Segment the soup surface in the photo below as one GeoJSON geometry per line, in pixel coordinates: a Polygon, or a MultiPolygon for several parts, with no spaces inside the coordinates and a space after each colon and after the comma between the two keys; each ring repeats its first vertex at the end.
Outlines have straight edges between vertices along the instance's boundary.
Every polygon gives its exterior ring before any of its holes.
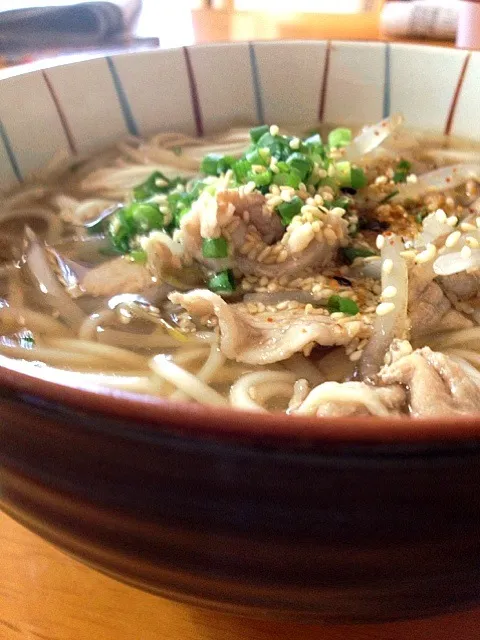
{"type": "Polygon", "coordinates": [[[213,138],[194,139],[175,133],[161,133],[146,141],[131,138],[96,156],[83,159],[55,158],[46,170],[30,178],[21,188],[0,197],[1,243],[0,354],[47,368],[61,368],[65,377],[162,397],[261,411],[285,411],[291,414],[325,416],[387,415],[416,417],[480,412],[480,150],[464,142],[405,130],[400,114],[364,128],[356,135],[344,127],[285,136],[276,125],[233,130],[213,138]]]}

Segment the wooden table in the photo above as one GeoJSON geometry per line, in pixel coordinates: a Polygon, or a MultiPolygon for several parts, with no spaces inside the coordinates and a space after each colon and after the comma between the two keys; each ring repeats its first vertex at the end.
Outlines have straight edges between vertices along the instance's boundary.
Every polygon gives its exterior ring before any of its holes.
{"type": "Polygon", "coordinates": [[[167,601],[120,584],[78,563],[55,549],[4,515],[0,513],[0,640],[478,640],[480,636],[480,610],[427,620],[379,625],[335,626],[302,625],[249,620],[195,609],[191,607],[167,601]]]}

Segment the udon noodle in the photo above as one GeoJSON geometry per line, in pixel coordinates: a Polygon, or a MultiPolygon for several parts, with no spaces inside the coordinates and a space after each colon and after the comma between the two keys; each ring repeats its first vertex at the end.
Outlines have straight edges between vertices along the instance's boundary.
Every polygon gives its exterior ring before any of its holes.
{"type": "Polygon", "coordinates": [[[0,296],[0,354],[47,369],[61,369],[66,380],[86,381],[109,387],[176,400],[259,411],[285,411],[293,415],[336,416],[421,416],[480,412],[480,150],[471,144],[403,129],[402,116],[396,115],[377,124],[364,127],[354,138],[350,129],[338,128],[283,135],[275,125],[231,130],[222,135],[199,139],[176,133],[160,133],[145,141],[132,137],[101,153],[85,158],[56,156],[49,166],[0,198],[0,296]]]}

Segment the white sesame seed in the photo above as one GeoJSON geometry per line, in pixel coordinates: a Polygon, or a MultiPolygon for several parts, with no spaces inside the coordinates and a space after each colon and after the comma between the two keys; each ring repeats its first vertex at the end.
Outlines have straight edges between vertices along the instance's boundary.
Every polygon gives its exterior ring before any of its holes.
{"type": "Polygon", "coordinates": [[[447,218],[447,216],[444,210],[442,209],[437,209],[437,211],[435,213],[436,220],[441,223],[442,223],[446,222],[447,218]]]}
{"type": "Polygon", "coordinates": [[[376,241],[376,245],[379,250],[380,250],[384,247],[385,243],[385,239],[383,235],[377,235],[376,241]]]}
{"type": "MultiPolygon", "coordinates": [[[[271,162],[270,163],[269,168],[271,172],[277,174],[279,173],[279,169],[277,165],[275,163],[271,162]]],[[[273,158],[272,159],[273,161],[273,158]]]]}
{"type": "Polygon", "coordinates": [[[279,127],[276,125],[271,125],[269,131],[271,136],[277,136],[279,133],[279,127]]]}
{"type": "Polygon", "coordinates": [[[267,201],[269,207],[273,209],[284,202],[283,198],[280,196],[275,196],[271,195],[273,196],[267,201]]]}
{"type": "Polygon", "coordinates": [[[255,186],[256,186],[254,181],[249,181],[244,187],[244,194],[246,195],[252,192],[255,188],[255,186]]]}
{"type": "Polygon", "coordinates": [[[472,231],[476,231],[476,226],[470,223],[464,222],[463,221],[460,225],[460,229],[465,232],[472,231]]]}
{"type": "Polygon", "coordinates": [[[376,314],[379,316],[384,316],[392,312],[395,308],[395,307],[394,303],[390,302],[381,302],[376,308],[376,314]]]}
{"type": "Polygon", "coordinates": [[[449,236],[448,235],[445,241],[445,245],[447,248],[451,248],[455,246],[460,239],[461,235],[461,231],[454,231],[456,232],[452,232],[449,236]]]}
{"type": "Polygon", "coordinates": [[[471,257],[472,253],[472,249],[468,246],[464,246],[461,250],[460,254],[462,259],[467,260],[471,257]]]}
{"type": "Polygon", "coordinates": [[[455,216],[451,216],[447,218],[446,222],[449,226],[454,227],[456,226],[458,222],[458,218],[455,216]]]}
{"type": "Polygon", "coordinates": [[[328,245],[332,246],[336,243],[337,237],[334,230],[332,228],[328,227],[326,228],[325,228],[323,232],[328,245]]]}
{"type": "Polygon", "coordinates": [[[274,185],[270,185],[269,190],[271,194],[278,195],[280,194],[280,189],[277,184],[276,186],[274,183],[274,185]]]}
{"type": "Polygon", "coordinates": [[[397,289],[394,285],[389,285],[384,289],[382,293],[382,297],[383,299],[387,299],[394,298],[397,294],[397,289]]]}
{"type": "Polygon", "coordinates": [[[335,312],[331,314],[330,313],[330,317],[335,320],[337,320],[345,317],[345,314],[342,312],[335,312]]]}
{"type": "Polygon", "coordinates": [[[415,174],[411,174],[406,177],[406,182],[409,183],[416,183],[418,182],[418,178],[417,177],[415,174]]]}
{"type": "Polygon", "coordinates": [[[471,236],[467,236],[465,239],[467,246],[473,249],[475,249],[479,248],[480,245],[479,241],[475,238],[471,236]]]}
{"type": "Polygon", "coordinates": [[[286,202],[290,202],[292,199],[292,193],[289,191],[285,189],[282,189],[280,195],[281,199],[286,202]]]}
{"type": "Polygon", "coordinates": [[[359,350],[355,351],[349,356],[349,360],[353,362],[359,361],[363,354],[363,350],[359,350]]]}
{"type": "Polygon", "coordinates": [[[315,199],[312,197],[308,197],[305,203],[305,204],[311,206],[315,206],[315,199]]]}
{"type": "Polygon", "coordinates": [[[422,252],[418,253],[415,257],[415,262],[419,264],[427,263],[435,258],[437,250],[434,244],[428,243],[426,247],[422,252]]]}
{"type": "Polygon", "coordinates": [[[300,142],[299,138],[293,138],[289,143],[290,148],[294,150],[298,150],[300,146],[300,142]]]}
{"type": "Polygon", "coordinates": [[[478,228],[480,228],[480,216],[478,217],[477,217],[475,221],[477,229],[478,228]]]}
{"type": "Polygon", "coordinates": [[[261,173],[265,171],[265,166],[255,164],[251,166],[252,171],[256,173],[261,173]]]}
{"type": "Polygon", "coordinates": [[[382,270],[382,271],[385,275],[389,275],[392,272],[393,268],[393,261],[388,258],[383,261],[382,270]]]}
{"type": "Polygon", "coordinates": [[[330,210],[330,214],[337,217],[342,217],[345,213],[345,209],[344,209],[340,207],[334,207],[330,210]]]}
{"type": "Polygon", "coordinates": [[[319,178],[323,179],[323,178],[327,177],[327,171],[323,169],[319,169],[318,172],[318,174],[319,178]]]}
{"type": "Polygon", "coordinates": [[[383,175],[379,175],[375,180],[375,184],[379,184],[378,185],[382,184],[386,184],[388,180],[387,176],[383,175]]]}

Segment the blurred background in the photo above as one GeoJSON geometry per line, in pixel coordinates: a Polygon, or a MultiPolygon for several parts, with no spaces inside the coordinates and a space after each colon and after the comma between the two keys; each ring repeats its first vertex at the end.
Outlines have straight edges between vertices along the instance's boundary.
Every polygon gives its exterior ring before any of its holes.
{"type": "Polygon", "coordinates": [[[62,56],[88,56],[107,51],[132,50],[159,47],[165,48],[200,43],[256,39],[361,39],[366,40],[397,39],[405,41],[419,40],[454,44],[457,27],[459,0],[176,0],[172,2],[160,0],[0,0],[0,67],[62,56]]]}

